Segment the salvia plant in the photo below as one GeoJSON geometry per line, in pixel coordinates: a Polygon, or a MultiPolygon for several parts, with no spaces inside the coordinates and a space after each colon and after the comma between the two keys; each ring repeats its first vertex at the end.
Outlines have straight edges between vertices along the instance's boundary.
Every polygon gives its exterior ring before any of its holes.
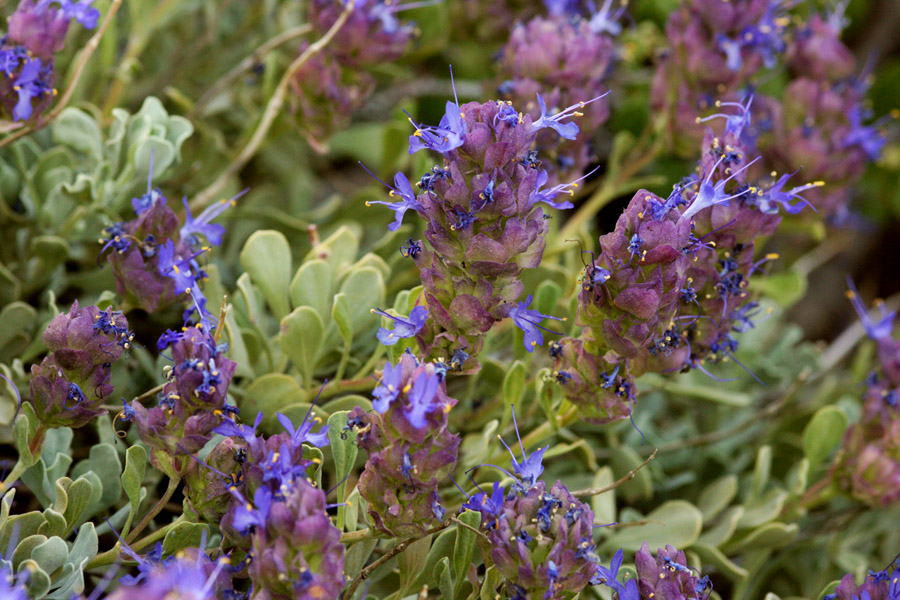
{"type": "Polygon", "coordinates": [[[900,600],[900,350],[897,224],[898,180],[896,9],[876,0],[636,0],[317,0],[253,2],[114,0],[20,0],[0,5],[5,21],[0,46],[0,595],[1,600],[489,600],[900,600]]]}

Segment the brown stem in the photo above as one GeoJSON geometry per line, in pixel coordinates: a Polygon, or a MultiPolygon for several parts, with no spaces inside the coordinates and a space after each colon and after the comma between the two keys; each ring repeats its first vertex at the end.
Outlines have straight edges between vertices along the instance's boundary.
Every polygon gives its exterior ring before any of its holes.
{"type": "Polygon", "coordinates": [[[71,99],[90,58],[99,45],[101,39],[121,4],[123,0],[113,0],[102,23],[95,33],[86,44],[72,70],[72,76],[64,92],[55,106],[40,123],[23,127],[4,139],[0,140],[0,148],[1,148],[24,136],[51,123],[64,109],[71,99]]]}
{"type": "Polygon", "coordinates": [[[645,461],[612,484],[601,488],[591,488],[572,492],[573,497],[586,497],[598,495],[614,489],[632,480],[640,470],[652,461],[658,453],[658,449],[654,449],[651,455],[645,461]]]}
{"type": "Polygon", "coordinates": [[[379,567],[395,556],[403,552],[413,543],[423,538],[432,534],[443,530],[450,526],[453,520],[448,521],[432,528],[427,531],[422,535],[405,540],[397,544],[381,557],[363,569],[357,577],[351,581],[345,590],[343,596],[344,600],[351,600],[358,586],[365,580],[379,567]]]}
{"type": "Polygon", "coordinates": [[[208,205],[227,183],[230,178],[238,173],[257,152],[284,103],[291,80],[299,69],[326,46],[343,26],[354,8],[355,0],[347,0],[343,11],[329,30],[318,40],[306,48],[301,54],[288,68],[280,80],[276,89],[268,103],[257,127],[245,146],[213,183],[203,190],[189,203],[192,210],[198,210],[208,205]]]}
{"type": "Polygon", "coordinates": [[[153,519],[166,505],[176,490],[181,480],[180,476],[169,480],[169,484],[165,492],[158,502],[152,507],[150,511],[138,524],[130,533],[126,541],[128,544],[138,537],[137,536],[153,519]]]}

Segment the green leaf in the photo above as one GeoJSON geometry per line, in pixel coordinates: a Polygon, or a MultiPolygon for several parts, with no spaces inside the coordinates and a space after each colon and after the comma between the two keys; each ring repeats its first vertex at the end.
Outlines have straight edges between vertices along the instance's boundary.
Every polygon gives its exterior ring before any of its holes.
{"type": "Polygon", "coordinates": [[[736,496],[738,489],[738,481],[737,476],[730,474],[722,477],[716,480],[707,486],[700,495],[698,501],[698,507],[704,515],[704,523],[707,523],[714,519],[719,513],[727,507],[736,496]]]}
{"type": "Polygon", "coordinates": [[[28,572],[28,578],[26,584],[27,591],[30,598],[43,598],[47,593],[51,585],[51,580],[48,574],[41,569],[37,562],[30,560],[26,560],[18,566],[18,572],[28,572]]]}
{"type": "Polygon", "coordinates": [[[351,271],[342,283],[340,290],[352,302],[348,302],[350,320],[353,331],[374,331],[378,322],[378,317],[370,312],[372,308],[384,305],[386,292],[384,283],[381,273],[371,266],[351,271]]]}
{"type": "Polygon", "coordinates": [[[748,549],[757,550],[767,548],[776,548],[784,546],[791,542],[796,536],[800,527],[794,523],[788,524],[777,522],[769,522],[754,530],[748,535],[738,541],[730,543],[723,550],[730,555],[748,549]]]}
{"type": "Polygon", "coordinates": [[[794,465],[785,477],[785,483],[790,494],[795,497],[799,497],[806,491],[808,483],[808,479],[810,468],[810,463],[807,458],[803,458],[794,465]]]}
{"type": "Polygon", "coordinates": [[[181,522],[173,527],[166,535],[163,542],[163,551],[164,555],[170,555],[189,547],[199,547],[200,544],[208,528],[205,524],[197,523],[181,522]]]}
{"type": "MultiPolygon", "coordinates": [[[[456,539],[453,554],[453,572],[455,576],[456,586],[455,593],[458,594],[461,590],[463,584],[467,581],[466,576],[474,555],[477,534],[469,528],[456,524],[456,539]]],[[[456,518],[478,531],[481,523],[481,512],[466,510],[456,518]]]]}
{"type": "MultiPolygon", "coordinates": [[[[651,498],[653,491],[653,487],[649,469],[644,468],[636,473],[633,480],[617,488],[617,494],[621,494],[628,502],[634,502],[640,499],[651,498]]],[[[628,446],[620,446],[612,450],[610,464],[617,478],[621,478],[644,461],[635,450],[628,446]]]]}
{"type": "Polygon", "coordinates": [[[35,535],[30,535],[20,540],[16,546],[12,554],[11,560],[15,569],[23,561],[30,558],[33,549],[45,543],[49,539],[46,535],[37,534],[35,535]]]}
{"type": "Polygon", "coordinates": [[[141,445],[136,445],[129,448],[126,452],[126,461],[125,468],[121,477],[121,484],[124,491],[129,500],[129,514],[125,524],[122,529],[123,537],[130,530],[130,526],[139,506],[141,498],[141,487],[145,474],[147,463],[147,452],[141,445]]]}
{"type": "Polygon", "coordinates": [[[58,537],[51,537],[44,542],[33,549],[30,556],[31,559],[38,563],[42,570],[51,575],[60,567],[65,563],[68,556],[68,547],[64,540],[58,537]]]}
{"type": "Polygon", "coordinates": [[[848,421],[847,416],[841,408],[833,405],[821,407],[813,416],[803,431],[803,445],[804,453],[809,462],[811,470],[817,468],[824,460],[841,442],[847,429],[848,421]]]}
{"type": "Polygon", "coordinates": [[[542,313],[552,315],[556,314],[556,305],[562,293],[560,286],[551,280],[544,280],[537,288],[535,295],[535,304],[533,307],[542,313]]]}
{"type": "Polygon", "coordinates": [[[454,583],[453,575],[451,571],[450,562],[449,557],[443,557],[435,567],[433,575],[440,591],[442,599],[455,600],[454,583]]]}
{"type": "Polygon", "coordinates": [[[772,456],[772,449],[770,445],[765,445],[759,448],[752,479],[752,485],[747,504],[751,504],[757,499],[761,497],[768,484],[771,472],[772,456]]]}
{"type": "Polygon", "coordinates": [[[345,293],[339,293],[334,295],[331,313],[332,318],[336,325],[343,341],[347,344],[352,342],[354,330],[349,306],[345,293]]]}
{"type": "Polygon", "coordinates": [[[480,594],[480,600],[496,600],[497,589],[503,578],[495,566],[491,566],[485,573],[480,594]]]}
{"type": "Polygon", "coordinates": [[[356,258],[359,247],[359,237],[353,230],[346,226],[341,226],[328,238],[313,247],[304,259],[304,262],[316,259],[324,260],[330,265],[332,270],[337,273],[344,267],[351,265],[356,258]]]}
{"type": "Polygon", "coordinates": [[[52,538],[53,536],[64,537],[67,535],[67,524],[65,516],[50,508],[43,510],[43,516],[45,521],[39,528],[37,534],[52,538]]]}
{"type": "Polygon", "coordinates": [[[328,402],[324,407],[327,412],[332,413],[340,411],[349,411],[358,406],[367,412],[372,410],[371,400],[366,397],[358,395],[347,395],[328,402]]]}
{"type": "Polygon", "coordinates": [[[776,488],[773,488],[762,498],[751,504],[745,505],[745,513],[738,522],[739,528],[754,528],[762,524],[777,518],[781,511],[788,494],[784,491],[776,488]]]}
{"type": "Polygon", "coordinates": [[[328,263],[320,259],[316,259],[304,263],[296,272],[290,284],[290,297],[294,308],[308,306],[314,309],[321,315],[327,315],[332,303],[332,291],[334,275],[332,270],[328,263]]]}
{"type": "Polygon", "coordinates": [[[806,294],[808,282],[805,276],[796,270],[787,270],[767,277],[751,279],[750,284],[750,289],[770,298],[786,309],[790,307],[806,294]]]}
{"type": "Polygon", "coordinates": [[[242,413],[248,423],[254,421],[257,414],[261,412],[264,416],[263,427],[269,429],[274,428],[277,423],[276,412],[282,412],[286,407],[306,401],[306,395],[294,377],[279,373],[269,373],[256,379],[246,388],[241,405],[242,413]]]}
{"type": "Polygon", "coordinates": [[[836,580],[831,582],[821,591],[817,597],[817,600],[822,600],[827,595],[832,594],[840,583],[840,580],[836,580]]]}
{"type": "Polygon", "coordinates": [[[698,541],[714,546],[719,546],[730,540],[737,529],[739,521],[744,514],[745,510],[743,506],[732,506],[723,512],[715,526],[704,531],[698,541]]]}
{"type": "Polygon", "coordinates": [[[407,589],[418,590],[423,585],[427,583],[433,587],[437,587],[432,577],[436,565],[441,558],[450,556],[455,540],[455,532],[449,529],[440,533],[432,544],[424,567],[419,573],[407,589]]]}
{"type": "Polygon", "coordinates": [[[356,443],[356,434],[352,429],[346,430],[344,428],[348,420],[348,412],[344,411],[334,413],[329,417],[327,423],[329,428],[327,434],[334,461],[337,480],[341,480],[352,471],[358,452],[358,447],[356,443]]]}
{"type": "Polygon", "coordinates": [[[99,505],[93,510],[104,510],[110,507],[120,499],[122,490],[118,475],[121,473],[122,467],[120,459],[115,447],[107,443],[100,443],[91,447],[88,459],[79,463],[73,470],[72,477],[76,478],[88,471],[92,471],[103,478],[103,487],[99,505]]]}
{"type": "Polygon", "coordinates": [[[431,546],[432,536],[428,535],[410,544],[405,551],[398,556],[398,565],[400,568],[400,584],[399,589],[403,591],[409,590],[411,585],[420,574],[426,562],[431,546]]]}
{"type": "Polygon", "coordinates": [[[76,108],[67,107],[59,116],[52,127],[54,143],[66,145],[81,153],[90,155],[93,159],[99,159],[102,155],[102,138],[99,126],[95,120],[86,113],[76,108]]]}
{"type": "Polygon", "coordinates": [[[372,553],[378,542],[377,538],[369,538],[353,543],[346,552],[344,563],[346,574],[354,574],[358,573],[362,570],[372,553]]]}
{"type": "Polygon", "coordinates": [[[700,535],[702,528],[702,512],[690,503],[682,500],[674,500],[665,502],[646,516],[647,524],[631,526],[617,531],[601,546],[608,550],[623,549],[633,551],[637,551],[645,540],[651,548],[663,547],[668,543],[682,550],[694,543],[700,535]]]}
{"type": "Polygon", "coordinates": [[[512,365],[507,372],[503,381],[503,386],[504,412],[510,405],[517,406],[524,393],[526,377],[526,367],[522,361],[517,360],[512,365]]]}
{"type": "Polygon", "coordinates": [[[290,312],[289,289],[291,278],[291,251],[287,240],[282,233],[272,230],[255,231],[246,242],[240,254],[240,263],[255,285],[261,292],[275,316],[281,320],[290,312]]]}
{"type": "Polygon", "coordinates": [[[321,318],[315,310],[309,307],[299,307],[281,321],[279,342],[283,353],[287,355],[301,374],[304,387],[308,390],[311,385],[315,366],[324,335],[324,326],[321,318]]]}
{"type": "MultiPolygon", "coordinates": [[[[596,523],[604,524],[616,521],[616,514],[615,489],[612,489],[607,492],[595,495],[591,499],[591,506],[594,513],[596,523]]],[[[611,485],[614,481],[612,469],[608,466],[604,466],[598,470],[594,476],[591,487],[596,488],[603,488],[611,485]]]]}
{"type": "Polygon", "coordinates": [[[98,537],[93,523],[87,522],[81,526],[69,552],[68,557],[68,561],[76,566],[76,570],[80,573],[85,564],[96,556],[98,552],[98,537]]]}
{"type": "Polygon", "coordinates": [[[20,462],[29,467],[35,464],[40,458],[40,450],[38,447],[33,453],[30,445],[34,442],[37,431],[38,423],[33,407],[30,402],[24,402],[21,407],[20,414],[17,418],[14,425],[14,431],[15,445],[18,452],[20,462]]]}
{"type": "Polygon", "coordinates": [[[702,543],[698,541],[690,547],[702,558],[704,562],[712,565],[732,580],[739,580],[749,576],[749,571],[730,561],[719,549],[712,545],[702,543]]]}
{"type": "MultiPolygon", "coordinates": [[[[86,511],[91,503],[94,490],[93,486],[87,478],[81,477],[72,483],[67,489],[68,503],[64,514],[68,527],[67,534],[74,528],[86,511]]],[[[114,481],[118,484],[118,478],[114,478],[107,475],[106,477],[108,484],[114,481]]],[[[118,469],[114,472],[118,473],[118,469]]]]}

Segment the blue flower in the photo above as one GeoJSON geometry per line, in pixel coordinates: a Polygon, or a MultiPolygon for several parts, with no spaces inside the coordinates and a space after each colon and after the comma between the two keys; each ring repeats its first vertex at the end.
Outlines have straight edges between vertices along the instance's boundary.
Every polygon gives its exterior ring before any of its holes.
{"type": "Polygon", "coordinates": [[[329,444],[327,434],[329,427],[327,424],[316,433],[311,433],[311,427],[322,420],[318,417],[313,417],[312,412],[313,406],[310,406],[299,427],[295,429],[290,419],[281,413],[276,413],[277,418],[290,436],[295,447],[299,447],[303,442],[320,448],[329,444]]]}
{"type": "Polygon", "coordinates": [[[418,430],[427,426],[426,415],[434,411],[438,406],[432,402],[434,398],[441,380],[439,376],[425,372],[421,372],[416,378],[407,397],[410,405],[404,412],[407,419],[411,425],[418,430]]]}
{"type": "MultiPolygon", "coordinates": [[[[735,107],[739,110],[736,114],[718,113],[710,115],[704,118],[697,118],[696,121],[699,124],[715,118],[726,118],[725,133],[734,135],[736,138],[740,139],[743,132],[749,125],[751,121],[751,113],[750,109],[753,99],[753,94],[746,96],[746,104],[742,102],[728,102],[716,101],[714,105],[718,108],[725,107],[735,107]]],[[[681,188],[675,187],[680,192],[684,185],[681,188]]]]}
{"type": "Polygon", "coordinates": [[[218,426],[211,431],[227,437],[237,437],[248,443],[252,443],[257,438],[256,430],[262,421],[264,415],[261,410],[257,415],[254,423],[252,427],[247,425],[237,423],[231,419],[226,419],[218,426]]]}
{"type": "Polygon", "coordinates": [[[740,71],[743,65],[742,58],[742,50],[744,46],[742,39],[735,40],[723,34],[717,35],[717,41],[719,48],[726,56],[726,64],[729,70],[734,71],[740,71]]]}
{"type": "Polygon", "coordinates": [[[505,494],[504,489],[498,482],[494,481],[490,497],[483,491],[469,497],[466,503],[462,504],[461,508],[480,512],[484,515],[495,517],[500,514],[503,509],[504,499],[505,494]]]}
{"type": "Polygon", "coordinates": [[[23,46],[16,46],[9,48],[0,48],[0,70],[4,73],[7,78],[11,78],[13,74],[18,68],[22,60],[28,60],[27,49],[23,46]]]}
{"type": "Polygon", "coordinates": [[[26,120],[32,116],[32,99],[40,98],[49,93],[55,93],[54,89],[43,80],[51,72],[52,64],[42,69],[41,59],[33,58],[27,62],[21,71],[13,89],[18,93],[18,101],[13,110],[13,117],[15,121],[26,120]]]}
{"type": "Polygon", "coordinates": [[[196,235],[200,234],[204,235],[210,244],[216,246],[220,246],[225,230],[224,226],[210,222],[217,217],[228,208],[236,205],[236,201],[249,190],[245,190],[228,200],[223,200],[206,208],[195,220],[192,216],[187,198],[182,198],[186,213],[185,222],[180,231],[180,237],[184,240],[190,240],[192,246],[199,245],[196,235]]]}
{"type": "Polygon", "coordinates": [[[427,148],[434,150],[442,154],[449,152],[459,147],[464,143],[467,128],[459,106],[453,102],[447,101],[444,115],[438,126],[420,126],[410,115],[409,120],[417,130],[409,138],[409,154],[413,154],[418,151],[427,148]]]}
{"type": "Polygon", "coordinates": [[[235,512],[233,522],[234,528],[245,534],[249,532],[252,527],[264,527],[267,521],[273,498],[272,492],[268,486],[260,486],[256,491],[254,495],[253,503],[248,503],[237,490],[232,490],[232,494],[240,501],[240,505],[235,512]]]}
{"type": "Polygon", "coordinates": [[[866,154],[870,160],[875,161],[880,157],[882,149],[886,143],[885,137],[880,133],[876,127],[862,125],[862,112],[861,107],[857,105],[850,110],[849,117],[851,129],[846,135],[843,141],[843,147],[847,148],[858,145],[866,154]]]}
{"type": "Polygon", "coordinates": [[[765,190],[759,190],[755,199],[751,198],[758,206],[761,212],[768,214],[777,214],[779,205],[789,214],[798,214],[806,205],[815,210],[811,204],[799,195],[803,191],[823,186],[824,182],[818,181],[793,188],[787,191],[782,191],[791,174],[784,174],[770,187],[765,190]],[[792,206],[790,201],[795,199],[798,201],[792,206]]]}
{"type": "Polygon", "coordinates": [[[618,573],[623,561],[623,550],[620,548],[614,555],[608,568],[600,564],[597,565],[597,569],[590,582],[593,585],[606,585],[616,590],[621,594],[621,586],[618,581],[618,573]]]}
{"type": "Polygon", "coordinates": [[[386,413],[391,403],[396,400],[401,390],[402,376],[402,369],[400,365],[394,366],[389,363],[386,363],[382,373],[381,381],[372,393],[375,399],[372,403],[374,410],[380,414],[386,413]]]}
{"type": "Polygon", "coordinates": [[[405,212],[410,209],[418,211],[422,208],[421,204],[417,201],[416,196],[408,179],[402,172],[397,173],[394,178],[395,188],[389,185],[376,176],[360,162],[359,164],[374,178],[390,189],[389,195],[392,197],[398,196],[401,198],[397,202],[375,201],[366,201],[367,206],[374,204],[382,204],[387,206],[396,213],[395,217],[395,221],[388,226],[389,231],[395,231],[401,226],[405,212]]]}
{"type": "Polygon", "coordinates": [[[566,123],[561,123],[560,120],[570,117],[582,116],[582,114],[577,110],[587,105],[606,96],[609,92],[585,102],[580,102],[565,109],[557,114],[548,116],[546,105],[540,94],[536,94],[541,113],[540,117],[532,123],[531,128],[532,132],[538,131],[545,128],[550,128],[556,131],[559,135],[565,139],[573,140],[576,139],[579,129],[578,125],[572,122],[566,123]]]}
{"type": "Polygon", "coordinates": [[[0,598],[7,600],[28,600],[28,596],[26,587],[27,569],[23,569],[18,575],[14,575],[10,569],[6,566],[6,561],[3,561],[4,564],[0,564],[0,598]]]}
{"type": "Polygon", "coordinates": [[[546,318],[562,321],[566,319],[543,314],[536,310],[528,308],[532,300],[532,296],[530,294],[524,302],[519,302],[517,307],[511,309],[509,315],[513,320],[514,324],[518,327],[525,333],[524,340],[525,347],[528,352],[532,352],[535,346],[543,344],[543,337],[541,330],[556,334],[560,333],[542,327],[539,323],[546,318]]]}
{"type": "Polygon", "coordinates": [[[60,4],[60,8],[64,16],[68,19],[74,19],[87,29],[91,29],[96,28],[100,14],[99,10],[90,6],[92,0],[79,0],[74,2],[71,0],[58,0],[60,4]]]}
{"type": "Polygon", "coordinates": [[[868,310],[862,301],[852,280],[848,277],[847,281],[848,285],[848,290],[847,295],[858,315],[869,337],[876,341],[887,340],[891,340],[894,321],[897,315],[897,311],[888,311],[883,302],[878,303],[881,314],[879,321],[873,320],[868,310]]]}
{"type": "Polygon", "coordinates": [[[732,199],[742,196],[746,192],[742,191],[736,194],[729,195],[723,190],[728,182],[759,159],[759,157],[749,162],[744,167],[734,172],[727,178],[714,183],[711,182],[712,177],[723,158],[720,158],[710,170],[706,177],[701,183],[698,192],[684,212],[683,211],[681,219],[689,219],[702,210],[708,207],[721,204],[726,204],[732,199]]]}
{"type": "Polygon", "coordinates": [[[161,275],[169,277],[175,281],[175,294],[182,294],[196,285],[196,279],[194,274],[191,269],[190,260],[182,259],[175,255],[174,245],[172,240],[167,240],[165,245],[160,248],[158,268],[161,275]]]}
{"type": "Polygon", "coordinates": [[[523,461],[519,463],[510,447],[506,443],[500,435],[498,438],[510,454],[514,472],[521,478],[526,488],[531,488],[537,481],[544,469],[542,462],[543,455],[550,448],[548,446],[542,449],[539,448],[532,453],[530,457],[526,454],[519,432],[515,416],[515,410],[513,406],[512,413],[514,427],[523,457],[523,461]]]}
{"type": "MultiPolygon", "coordinates": [[[[158,202],[166,203],[166,199],[158,188],[149,189],[149,182],[148,184],[148,191],[139,197],[132,199],[132,205],[137,215],[140,215],[149,210],[158,202]]],[[[152,161],[151,163],[151,171],[152,169],[152,161]]]]}
{"type": "Polygon", "coordinates": [[[396,317],[387,313],[380,309],[373,309],[372,312],[390,318],[394,323],[394,327],[390,329],[380,327],[377,333],[377,337],[380,343],[387,346],[395,345],[400,339],[413,337],[421,330],[428,318],[428,310],[423,306],[417,306],[412,309],[408,318],[396,317]]]}
{"type": "Polygon", "coordinates": [[[539,171],[534,191],[529,198],[529,205],[534,205],[540,202],[544,202],[554,208],[559,209],[568,209],[573,207],[572,201],[567,200],[560,202],[554,202],[554,198],[561,193],[566,193],[574,196],[574,190],[569,188],[577,188],[579,182],[586,178],[595,172],[599,166],[573,182],[564,184],[559,184],[547,190],[541,190],[548,180],[549,176],[546,170],[539,171]]]}

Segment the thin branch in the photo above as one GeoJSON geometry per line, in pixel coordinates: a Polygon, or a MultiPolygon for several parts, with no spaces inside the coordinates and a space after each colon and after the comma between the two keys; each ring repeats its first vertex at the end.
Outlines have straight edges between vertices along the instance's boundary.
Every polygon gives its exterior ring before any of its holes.
{"type": "Polygon", "coordinates": [[[54,107],[40,123],[23,127],[0,141],[0,148],[5,146],[20,138],[48,125],[65,109],[72,97],[90,58],[97,48],[102,37],[122,3],[122,0],[113,0],[101,25],[84,47],[77,61],[71,70],[72,74],[68,85],[54,107]]]}
{"type": "Polygon", "coordinates": [[[331,41],[347,20],[355,5],[355,0],[347,0],[345,7],[338,18],[325,35],[311,45],[291,64],[283,75],[265,110],[255,131],[242,150],[212,184],[203,190],[189,203],[192,210],[197,210],[209,204],[224,187],[230,178],[238,173],[257,152],[284,104],[290,82],[299,69],[331,41]]]}
{"type": "Polygon", "coordinates": [[[428,536],[443,530],[450,526],[453,520],[448,521],[430,529],[423,534],[419,536],[402,541],[397,544],[381,557],[363,569],[360,573],[346,588],[343,595],[344,600],[351,600],[357,588],[364,581],[378,568],[395,556],[403,552],[413,543],[428,536]]]}
{"type": "Polygon", "coordinates": [[[462,527],[469,529],[482,538],[489,544],[491,543],[489,538],[480,530],[460,520],[456,516],[450,517],[451,521],[462,527]]]}
{"type": "Polygon", "coordinates": [[[214,97],[220,93],[245,72],[249,70],[273,49],[289,41],[297,38],[309,32],[313,28],[308,23],[287,30],[265,42],[220,78],[202,95],[191,109],[188,116],[194,118],[214,97]]]}
{"type": "Polygon", "coordinates": [[[138,524],[130,533],[126,541],[128,543],[132,542],[137,536],[153,519],[166,505],[173,495],[181,481],[181,477],[171,478],[165,492],[158,502],[153,507],[150,511],[138,524]]]}
{"type": "Polygon", "coordinates": [[[349,532],[342,533],[340,540],[342,543],[356,542],[373,537],[373,533],[371,529],[368,528],[349,532]]]}
{"type": "Polygon", "coordinates": [[[591,488],[572,492],[573,497],[586,497],[598,495],[612,490],[632,480],[640,470],[652,461],[658,453],[658,449],[655,449],[651,455],[641,464],[614,483],[602,488],[591,488]]]}
{"type": "Polygon", "coordinates": [[[153,397],[160,393],[164,388],[166,384],[161,384],[153,388],[134,398],[133,401],[136,401],[140,403],[153,397]]]}

